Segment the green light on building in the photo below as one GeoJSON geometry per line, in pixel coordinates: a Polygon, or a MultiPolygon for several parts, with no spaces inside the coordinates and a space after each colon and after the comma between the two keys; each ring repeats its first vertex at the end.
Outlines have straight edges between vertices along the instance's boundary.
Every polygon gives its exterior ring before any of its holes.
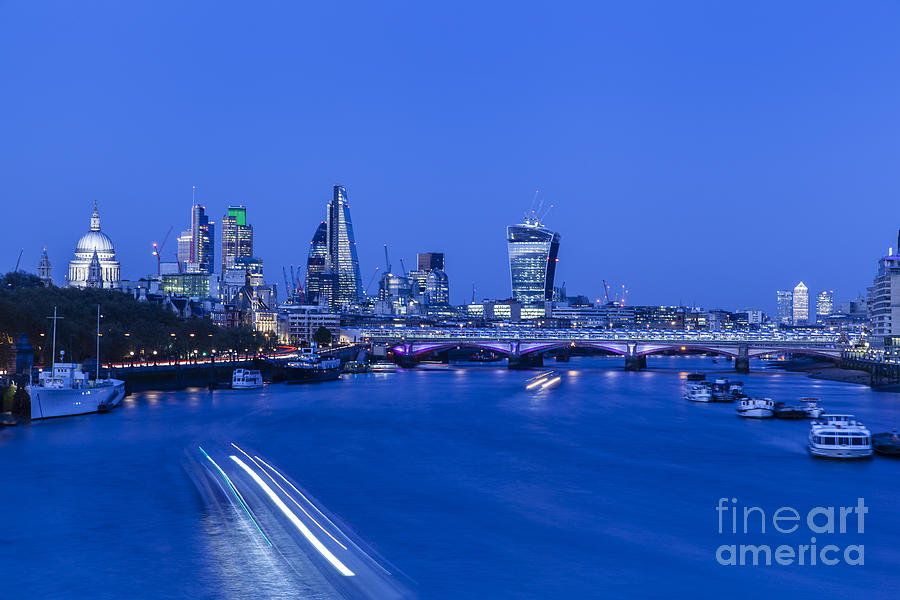
{"type": "Polygon", "coordinates": [[[227,215],[236,218],[236,224],[240,226],[246,226],[246,208],[242,206],[229,206],[227,210],[227,215]]]}

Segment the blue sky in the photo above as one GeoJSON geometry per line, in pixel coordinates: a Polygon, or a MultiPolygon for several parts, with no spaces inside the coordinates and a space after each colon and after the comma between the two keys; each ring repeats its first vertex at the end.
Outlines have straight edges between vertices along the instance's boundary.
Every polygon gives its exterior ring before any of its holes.
{"type": "Polygon", "coordinates": [[[281,265],[301,264],[334,182],[348,186],[364,281],[383,260],[382,243],[389,242],[393,263],[414,264],[416,251],[445,251],[453,301],[467,301],[474,281],[480,298],[509,295],[504,226],[519,220],[537,188],[554,207],[546,223],[562,234],[558,278],[573,292],[601,295],[601,279],[629,286],[631,303],[688,303],[734,309],[754,305],[773,312],[775,291],[805,280],[812,290],[834,289],[839,299],[853,297],[871,283],[876,259],[895,243],[900,222],[900,43],[897,39],[900,4],[839,2],[417,3],[42,2],[0,1],[0,110],[0,189],[5,227],[0,246],[0,270],[10,270],[23,246],[23,266],[34,271],[44,244],[60,280],[79,236],[88,228],[91,203],[99,200],[104,230],[114,239],[126,279],[155,271],[150,245],[176,226],[165,253],[175,252],[174,234],[188,227],[192,185],[199,185],[202,199],[217,224],[227,203],[245,203],[269,280],[281,282],[281,265]]]}

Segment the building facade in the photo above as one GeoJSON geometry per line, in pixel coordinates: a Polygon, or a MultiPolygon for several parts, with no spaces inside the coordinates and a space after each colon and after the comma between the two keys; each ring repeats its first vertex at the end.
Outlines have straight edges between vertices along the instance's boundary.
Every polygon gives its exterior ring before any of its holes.
{"type": "Polygon", "coordinates": [[[804,325],[808,323],[809,319],[809,291],[807,286],[802,281],[794,287],[792,298],[792,321],[794,326],[804,325]]]}
{"type": "Polygon", "coordinates": [[[52,285],[52,269],[47,252],[46,246],[45,248],[44,246],[38,268],[38,276],[46,287],[52,285]]]}
{"type": "Polygon", "coordinates": [[[834,312],[834,291],[821,291],[816,297],[816,322],[822,322],[834,312]]]}
{"type": "Polygon", "coordinates": [[[88,287],[89,281],[92,287],[98,287],[106,289],[114,289],[119,287],[120,279],[120,264],[117,260],[114,246],[110,238],[101,231],[98,207],[95,201],[90,224],[90,230],[77,243],[73,259],[69,263],[67,286],[82,288],[88,287]]]}
{"type": "Polygon", "coordinates": [[[278,330],[279,340],[283,343],[299,346],[311,343],[316,332],[321,327],[325,327],[330,331],[334,339],[338,338],[340,331],[340,315],[323,310],[323,307],[306,305],[291,305],[282,307],[279,313],[279,326],[278,330]]]}
{"type": "Polygon", "coordinates": [[[238,259],[249,259],[253,257],[253,227],[247,223],[246,207],[242,206],[228,206],[222,219],[221,230],[221,272],[224,274],[228,268],[234,268],[238,259]]]}
{"type": "Polygon", "coordinates": [[[541,304],[552,299],[554,279],[560,241],[560,235],[545,228],[535,219],[526,219],[525,223],[507,226],[508,251],[512,297],[524,305],[532,305],[541,304]]]}
{"type": "Polygon", "coordinates": [[[210,222],[204,206],[195,203],[192,207],[191,216],[191,259],[187,270],[192,272],[213,273],[215,268],[214,237],[214,223],[210,222]]]}
{"type": "Polygon", "coordinates": [[[328,260],[326,271],[334,275],[331,307],[336,308],[359,302],[362,297],[362,285],[355,237],[353,229],[347,192],[343,186],[335,185],[333,189],[333,196],[327,207],[327,236],[328,260]]]}
{"type": "Polygon", "coordinates": [[[328,229],[327,224],[324,220],[318,226],[310,242],[307,260],[307,268],[305,281],[306,295],[306,303],[312,305],[324,304],[331,305],[332,278],[325,272],[329,261],[328,256],[328,229]]]}
{"type": "MultiPolygon", "coordinates": [[[[868,288],[868,314],[870,326],[872,333],[871,339],[874,346],[883,349],[893,355],[900,355],[900,255],[892,252],[878,260],[877,270],[872,287],[868,288]]],[[[897,245],[900,247],[900,238],[897,245]]]]}
{"type": "Polygon", "coordinates": [[[776,292],[777,298],[777,317],[779,325],[791,325],[793,322],[793,295],[792,291],[780,290],[776,292]]]}

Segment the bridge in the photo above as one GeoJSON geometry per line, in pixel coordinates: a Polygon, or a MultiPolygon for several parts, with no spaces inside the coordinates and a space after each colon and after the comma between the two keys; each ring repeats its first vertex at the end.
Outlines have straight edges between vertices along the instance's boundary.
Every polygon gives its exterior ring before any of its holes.
{"type": "Polygon", "coordinates": [[[839,333],[806,331],[786,332],[716,332],[697,330],[624,330],[519,328],[506,326],[494,328],[431,328],[399,327],[367,328],[360,331],[361,340],[373,345],[382,345],[393,352],[403,366],[412,366],[426,355],[454,348],[468,348],[490,351],[508,358],[510,369],[541,365],[544,353],[567,355],[573,348],[588,348],[624,356],[626,370],[639,370],[646,367],[646,355],[669,351],[701,351],[733,357],[737,372],[749,372],[749,359],[769,354],[813,355],[838,360],[849,344],[839,333]]]}

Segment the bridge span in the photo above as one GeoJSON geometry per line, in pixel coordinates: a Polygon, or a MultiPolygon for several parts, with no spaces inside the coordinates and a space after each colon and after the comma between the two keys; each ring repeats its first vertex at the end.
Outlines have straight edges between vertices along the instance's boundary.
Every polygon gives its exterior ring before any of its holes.
{"type": "Polygon", "coordinates": [[[510,368],[541,366],[544,353],[568,353],[574,348],[590,348],[624,356],[626,370],[638,370],[646,367],[646,355],[668,351],[688,350],[703,351],[733,357],[737,372],[749,372],[749,359],[769,354],[795,354],[819,356],[837,360],[849,345],[840,333],[822,332],[719,332],[682,330],[630,330],[552,329],[504,327],[492,328],[445,328],[386,327],[363,329],[360,333],[362,340],[374,345],[382,345],[393,352],[404,366],[412,366],[425,355],[455,348],[471,348],[495,352],[508,358],[510,368]]]}

